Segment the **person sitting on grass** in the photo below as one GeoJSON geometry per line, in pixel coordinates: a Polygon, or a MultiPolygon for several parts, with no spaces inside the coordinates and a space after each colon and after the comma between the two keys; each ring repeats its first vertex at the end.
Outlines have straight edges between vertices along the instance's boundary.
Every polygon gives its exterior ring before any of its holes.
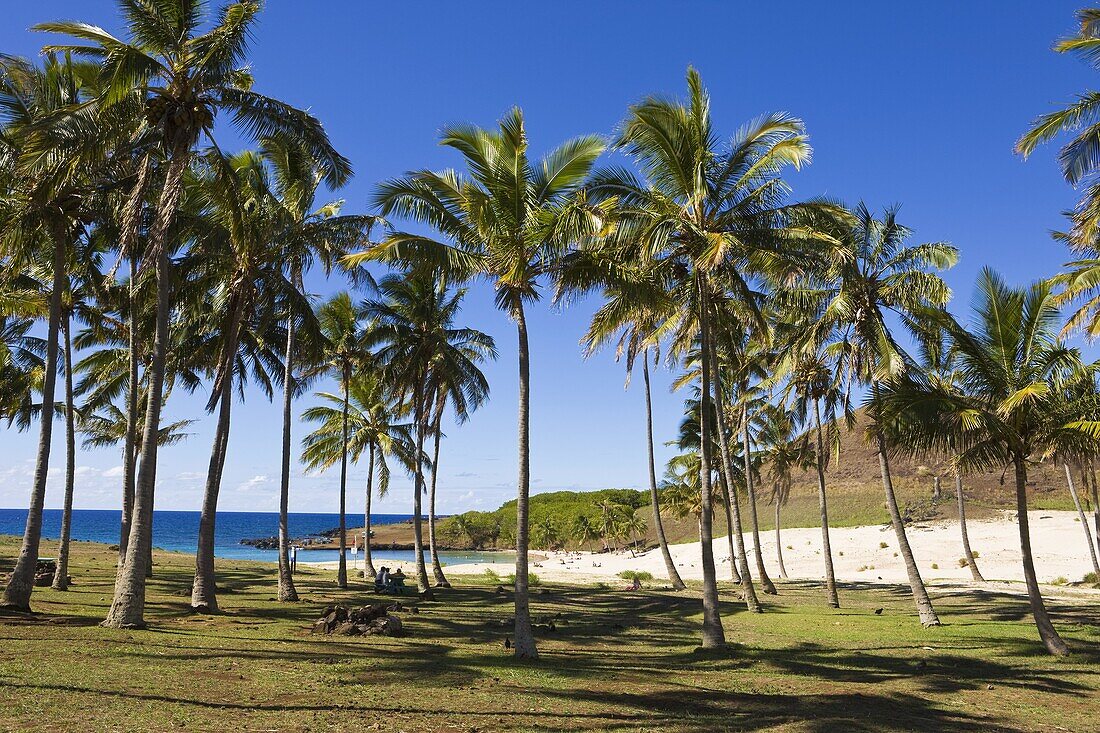
{"type": "Polygon", "coordinates": [[[390,575],[389,570],[386,566],[382,566],[378,572],[375,578],[374,584],[376,592],[386,592],[387,588],[390,584],[390,575]]]}
{"type": "Polygon", "coordinates": [[[624,587],[623,590],[632,591],[637,591],[641,589],[641,584],[640,580],[638,576],[634,576],[631,584],[624,587]]]}
{"type": "Polygon", "coordinates": [[[396,594],[403,594],[405,576],[401,568],[398,568],[395,573],[394,573],[389,576],[389,580],[392,592],[396,594]]]}

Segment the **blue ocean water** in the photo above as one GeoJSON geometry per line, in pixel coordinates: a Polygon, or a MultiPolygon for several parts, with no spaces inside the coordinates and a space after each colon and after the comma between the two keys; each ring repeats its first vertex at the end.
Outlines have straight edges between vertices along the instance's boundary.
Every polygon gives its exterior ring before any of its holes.
{"type": "MultiPolygon", "coordinates": [[[[240,544],[240,540],[276,536],[278,531],[278,513],[218,512],[214,550],[219,558],[277,562],[277,551],[260,549],[240,544]]],[[[164,550],[195,553],[200,512],[178,511],[154,511],[153,545],[164,550]]],[[[119,542],[120,510],[73,510],[72,539],[114,544],[119,542]]],[[[291,538],[301,539],[339,526],[339,514],[290,513],[287,518],[291,538]]],[[[0,534],[23,536],[27,515],[27,509],[0,509],[0,534]]],[[[442,561],[449,564],[480,562],[492,557],[500,558],[501,553],[470,552],[440,552],[442,561]]],[[[55,540],[60,534],[61,510],[45,510],[43,518],[43,537],[55,540]]],[[[298,553],[298,562],[325,562],[338,560],[338,550],[311,550],[298,553]]],[[[378,549],[372,551],[374,558],[411,563],[415,555],[413,551],[395,551],[378,549]]],[[[412,515],[381,514],[372,516],[372,523],[378,525],[399,523],[410,519],[412,515]]],[[[42,556],[50,556],[54,551],[47,540],[41,550],[42,556]]],[[[349,516],[349,526],[361,522],[361,517],[349,516]]]]}

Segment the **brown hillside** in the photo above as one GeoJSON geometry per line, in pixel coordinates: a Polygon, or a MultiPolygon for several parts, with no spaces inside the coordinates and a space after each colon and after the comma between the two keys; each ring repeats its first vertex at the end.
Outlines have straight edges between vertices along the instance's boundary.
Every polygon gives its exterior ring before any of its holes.
{"type": "MultiPolygon", "coordinates": [[[[850,431],[842,426],[838,458],[834,451],[827,474],[827,489],[830,525],[838,527],[885,523],[889,521],[880,477],[878,456],[875,447],[865,439],[866,423],[860,410],[855,427],[850,431]]],[[[957,519],[953,475],[943,458],[902,456],[891,458],[891,471],[898,500],[904,514],[916,519],[957,519]],[[932,503],[934,473],[941,473],[943,500],[932,503]]],[[[990,516],[1003,509],[1015,509],[1015,499],[1011,473],[1002,485],[1000,472],[965,476],[964,481],[968,518],[990,516]]],[[[1042,509],[1073,509],[1061,468],[1050,463],[1029,468],[1029,506],[1042,509]]],[[[796,476],[789,503],[782,508],[781,524],[785,527],[820,526],[816,477],[812,470],[796,476]]],[[[759,522],[762,530],[774,529],[774,508],[770,502],[770,488],[766,481],[757,489],[759,522]]],[[[667,521],[670,540],[684,542],[697,538],[697,527],[692,519],[682,521],[669,517],[667,521]]],[[[715,534],[726,533],[724,511],[718,510],[715,517],[715,534]]],[[[742,507],[745,532],[749,530],[748,507],[742,507]]]]}

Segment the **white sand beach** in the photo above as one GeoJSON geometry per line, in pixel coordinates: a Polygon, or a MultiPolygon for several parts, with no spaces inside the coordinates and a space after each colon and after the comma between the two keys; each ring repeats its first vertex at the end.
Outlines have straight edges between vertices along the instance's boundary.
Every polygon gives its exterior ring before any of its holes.
{"type": "MultiPolygon", "coordinates": [[[[837,528],[830,530],[836,578],[839,582],[905,583],[906,576],[892,528],[888,524],[850,528],[837,528]]],[[[1040,582],[1049,584],[1063,578],[1072,583],[1092,570],[1084,533],[1075,511],[1031,511],[1029,515],[1034,556],[1040,582]]],[[[664,564],[658,549],[632,556],[628,551],[605,553],[538,551],[545,559],[532,563],[532,570],[542,580],[554,582],[585,582],[615,581],[623,570],[645,570],[659,580],[666,577],[664,564]]],[[[906,530],[923,578],[930,584],[956,584],[970,582],[971,574],[959,561],[963,556],[958,524],[952,520],[913,524],[906,530]]],[[[977,564],[988,581],[1023,582],[1015,512],[1005,512],[1000,519],[969,521],[968,527],[972,549],[978,554],[977,564]]],[[[783,557],[790,579],[823,579],[820,528],[796,528],[782,531],[783,557]]],[[[702,579],[699,543],[672,544],[671,552],[684,579],[702,579]]],[[[447,565],[446,572],[453,575],[479,574],[490,568],[504,576],[514,571],[511,562],[447,565]]],[[[761,536],[765,565],[772,578],[779,578],[774,531],[761,536]]],[[[720,579],[728,578],[730,553],[726,535],[713,540],[720,579]]],[[[745,534],[746,548],[752,553],[751,533],[745,534]]]]}

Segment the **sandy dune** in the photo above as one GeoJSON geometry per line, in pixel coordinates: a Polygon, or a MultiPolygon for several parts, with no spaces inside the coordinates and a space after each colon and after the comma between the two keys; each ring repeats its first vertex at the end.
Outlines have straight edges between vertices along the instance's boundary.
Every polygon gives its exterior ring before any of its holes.
{"type": "MultiPolygon", "coordinates": [[[[1033,549],[1039,581],[1048,584],[1060,578],[1077,582],[1092,569],[1084,532],[1075,512],[1059,511],[1029,511],[1033,549]]],[[[890,525],[832,529],[831,534],[837,581],[897,583],[907,581],[901,558],[895,556],[897,541],[890,525]]],[[[647,570],[657,578],[666,578],[661,552],[652,549],[633,558],[629,552],[602,553],[551,552],[531,569],[543,580],[562,582],[588,582],[613,580],[622,570],[647,570]]],[[[923,578],[929,583],[970,581],[970,571],[958,563],[963,554],[957,522],[942,521],[909,526],[907,534],[923,578]]],[[[1013,513],[1005,513],[1000,519],[971,521],[968,525],[972,548],[979,554],[977,564],[987,580],[1022,581],[1018,532],[1013,513]]],[[[783,557],[790,578],[821,579],[823,575],[820,528],[799,528],[782,531],[783,557]]],[[[698,542],[670,546],[681,575],[686,579],[700,579],[702,575],[698,542]]],[[[491,567],[503,576],[513,571],[511,563],[481,563],[447,566],[448,574],[475,574],[491,567]]],[[[779,576],[774,532],[761,537],[766,570],[774,577],[779,576]]],[[[714,550],[720,578],[729,578],[729,548],[726,536],[714,540],[714,550]]],[[[751,534],[746,534],[746,548],[752,553],[751,534]]]]}

